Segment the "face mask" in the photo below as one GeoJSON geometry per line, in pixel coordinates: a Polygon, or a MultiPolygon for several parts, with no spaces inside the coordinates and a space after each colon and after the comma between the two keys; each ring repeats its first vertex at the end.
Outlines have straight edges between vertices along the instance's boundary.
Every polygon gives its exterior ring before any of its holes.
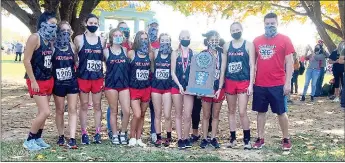
{"type": "Polygon", "coordinates": [[[315,47],[314,52],[320,52],[320,48],[316,48],[315,47]]]}
{"type": "Polygon", "coordinates": [[[172,52],[171,43],[160,43],[159,53],[160,52],[163,54],[171,54],[172,52]]]}
{"type": "Polygon", "coordinates": [[[181,40],[180,42],[182,46],[187,47],[190,45],[190,40],[181,40]]]}
{"type": "Polygon", "coordinates": [[[142,54],[148,54],[148,40],[141,40],[140,46],[138,52],[140,52],[142,54]]]}
{"type": "Polygon", "coordinates": [[[157,40],[158,29],[156,28],[154,28],[150,27],[148,31],[148,34],[151,42],[153,42],[157,40]]]}
{"type": "Polygon", "coordinates": [[[219,47],[219,42],[213,41],[215,42],[210,42],[208,43],[209,47],[210,48],[214,50],[216,50],[217,47],[219,47]]]}
{"type": "Polygon", "coordinates": [[[265,37],[271,38],[277,35],[277,27],[273,26],[265,26],[265,37]]]}
{"type": "Polygon", "coordinates": [[[130,32],[128,31],[123,31],[125,37],[128,38],[129,38],[130,34],[130,32]]]}
{"type": "Polygon", "coordinates": [[[60,31],[62,32],[58,32],[57,37],[54,43],[54,46],[60,49],[62,49],[68,47],[70,44],[70,33],[67,31],[60,31]]]}
{"type": "Polygon", "coordinates": [[[231,34],[232,37],[236,40],[240,39],[242,34],[242,32],[239,32],[231,34]]]}
{"type": "Polygon", "coordinates": [[[98,26],[91,26],[87,25],[86,28],[92,33],[96,32],[98,28],[98,26]]]}
{"type": "Polygon", "coordinates": [[[113,37],[113,43],[118,45],[123,43],[123,37],[113,37]]]}
{"type": "Polygon", "coordinates": [[[55,24],[50,24],[46,22],[42,22],[41,25],[41,27],[38,32],[43,39],[48,41],[52,41],[55,40],[56,36],[57,29],[57,25],[55,24]]]}

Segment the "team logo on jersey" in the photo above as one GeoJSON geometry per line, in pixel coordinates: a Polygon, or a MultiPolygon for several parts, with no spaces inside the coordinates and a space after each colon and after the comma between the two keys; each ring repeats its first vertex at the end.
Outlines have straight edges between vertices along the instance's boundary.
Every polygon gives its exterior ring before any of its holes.
{"type": "Polygon", "coordinates": [[[259,48],[259,52],[261,59],[266,60],[272,58],[272,57],[275,53],[275,50],[276,46],[274,45],[260,45],[259,48]]]}

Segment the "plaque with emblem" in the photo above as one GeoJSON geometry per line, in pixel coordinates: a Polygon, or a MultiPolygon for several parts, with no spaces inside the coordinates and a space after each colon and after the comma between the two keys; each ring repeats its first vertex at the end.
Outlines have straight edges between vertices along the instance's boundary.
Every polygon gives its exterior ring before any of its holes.
{"type": "Polygon", "coordinates": [[[216,59],[208,52],[201,52],[201,53],[193,55],[191,62],[191,65],[189,77],[188,84],[186,88],[185,94],[201,96],[206,97],[214,97],[214,90],[213,88],[215,79],[216,59]]]}

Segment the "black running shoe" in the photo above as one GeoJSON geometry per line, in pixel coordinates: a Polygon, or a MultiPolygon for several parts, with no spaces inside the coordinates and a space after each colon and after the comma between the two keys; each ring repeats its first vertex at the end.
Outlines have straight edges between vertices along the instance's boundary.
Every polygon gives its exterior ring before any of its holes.
{"type": "Polygon", "coordinates": [[[95,133],[94,139],[94,143],[99,144],[101,144],[101,136],[98,132],[96,135],[95,133]]]}
{"type": "Polygon", "coordinates": [[[209,141],[205,139],[204,139],[201,141],[200,148],[204,149],[205,148],[206,148],[209,143],[209,141]]]}
{"type": "Polygon", "coordinates": [[[184,141],[184,140],[179,139],[177,143],[178,143],[178,148],[181,149],[185,149],[186,147],[184,141]]]}
{"type": "Polygon", "coordinates": [[[192,144],[190,140],[189,139],[185,139],[184,142],[186,148],[191,148],[192,146],[192,144]]]}
{"type": "Polygon", "coordinates": [[[71,149],[78,149],[78,147],[76,143],[76,140],[73,138],[71,138],[68,144],[68,147],[71,149]]]}
{"type": "Polygon", "coordinates": [[[305,96],[304,95],[302,96],[300,101],[305,101],[305,96]]]}
{"type": "Polygon", "coordinates": [[[220,144],[218,142],[216,138],[213,138],[210,143],[211,145],[217,149],[218,148],[220,148],[220,144]]]}
{"type": "Polygon", "coordinates": [[[81,144],[86,145],[90,144],[89,137],[87,134],[84,134],[82,135],[81,144]]]}
{"type": "Polygon", "coordinates": [[[62,136],[59,136],[57,143],[59,146],[64,146],[65,144],[65,138],[62,134],[62,136]]]}
{"type": "Polygon", "coordinates": [[[197,142],[200,138],[201,136],[200,135],[198,136],[192,134],[190,138],[191,143],[193,143],[197,142]]]}

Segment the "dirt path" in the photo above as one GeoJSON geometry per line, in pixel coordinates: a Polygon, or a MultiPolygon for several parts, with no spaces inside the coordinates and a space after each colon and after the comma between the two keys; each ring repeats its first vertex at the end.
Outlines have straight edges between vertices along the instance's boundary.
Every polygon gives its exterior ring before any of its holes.
{"type": "MultiPolygon", "coordinates": [[[[290,130],[293,139],[294,135],[298,134],[305,133],[322,137],[330,137],[336,139],[344,139],[344,112],[340,109],[339,104],[332,103],[323,97],[313,104],[309,103],[302,103],[298,102],[298,97],[294,96],[296,100],[295,104],[289,106],[290,130]]],[[[10,79],[6,79],[2,81],[2,97],[1,101],[2,107],[1,125],[2,140],[18,140],[22,141],[26,136],[32,121],[37,111],[34,101],[28,95],[24,82],[16,80],[16,82],[9,83],[10,79]]],[[[264,156],[261,151],[250,151],[222,149],[217,151],[211,150],[209,152],[215,152],[223,158],[229,160],[234,160],[243,161],[248,160],[257,161],[264,160],[264,156]]],[[[276,116],[268,112],[265,135],[265,141],[267,145],[280,146],[276,142],[280,140],[281,134],[279,125],[276,116]]],[[[224,144],[228,142],[229,132],[227,110],[227,103],[224,101],[222,108],[220,119],[219,132],[220,143],[224,144]]],[[[57,133],[54,117],[55,115],[55,110],[53,101],[52,99],[50,105],[52,109],[52,114],[46,122],[45,135],[47,137],[56,137],[57,133]]],[[[252,137],[256,137],[256,114],[249,109],[247,110],[251,121],[252,137]]],[[[150,116],[147,110],[146,116],[144,137],[148,141],[150,116]]],[[[103,138],[107,139],[105,120],[102,120],[103,125],[102,129],[103,133],[103,138]]],[[[88,112],[90,128],[93,126],[92,110],[88,112]]],[[[103,117],[105,117],[105,112],[107,103],[103,97],[102,107],[103,109],[103,117]]],[[[241,146],[242,132],[239,128],[237,134],[241,146]]],[[[67,128],[68,128],[67,120],[65,122],[66,129],[64,135],[69,135],[67,128]]],[[[239,117],[237,117],[237,127],[240,128],[239,117]]],[[[173,131],[173,137],[176,137],[176,133],[173,131]]],[[[89,132],[92,133],[94,129],[90,129],[89,132]]],[[[197,146],[192,148],[198,150],[197,146]]],[[[154,147],[148,149],[155,150],[154,147]]],[[[80,127],[76,130],[80,131],[80,127]]],[[[174,110],[172,114],[174,117],[174,110]]],[[[67,119],[67,115],[64,116],[67,119]]]]}

